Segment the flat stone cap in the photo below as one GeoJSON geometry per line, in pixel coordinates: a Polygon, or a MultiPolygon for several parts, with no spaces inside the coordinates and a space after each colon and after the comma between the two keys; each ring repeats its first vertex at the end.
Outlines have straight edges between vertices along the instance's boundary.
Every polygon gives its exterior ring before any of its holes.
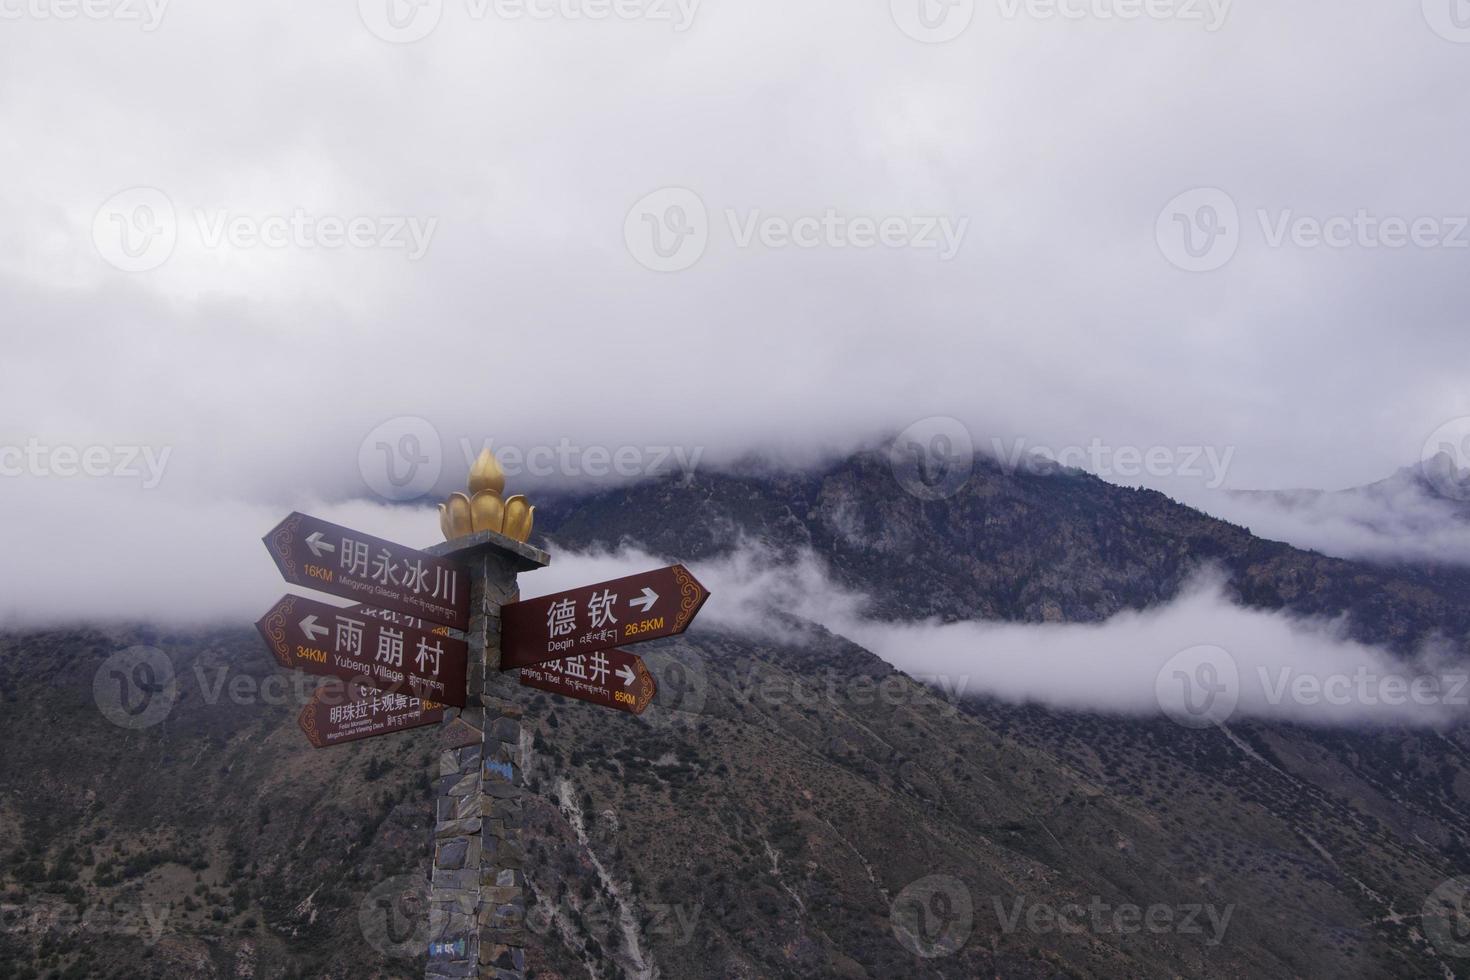
{"type": "Polygon", "coordinates": [[[467,560],[484,551],[495,551],[510,561],[517,571],[527,571],[544,567],[550,563],[550,555],[538,548],[493,531],[482,531],[423,549],[434,556],[453,561],[467,560]]]}

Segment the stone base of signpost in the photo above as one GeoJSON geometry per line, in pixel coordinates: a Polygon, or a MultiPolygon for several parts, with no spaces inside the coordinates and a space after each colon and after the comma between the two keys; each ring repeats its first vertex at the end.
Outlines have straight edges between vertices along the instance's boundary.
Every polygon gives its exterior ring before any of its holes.
{"type": "Polygon", "coordinates": [[[429,902],[430,924],[428,978],[484,978],[522,980],[525,966],[525,886],[521,840],[521,709],[516,702],[519,689],[513,678],[500,672],[501,606],[517,600],[517,573],[543,567],[551,560],[545,552],[495,532],[480,532],[426,550],[466,566],[471,572],[471,619],[466,637],[469,644],[469,702],[461,718],[446,730],[447,745],[439,755],[434,860],[429,902]]]}

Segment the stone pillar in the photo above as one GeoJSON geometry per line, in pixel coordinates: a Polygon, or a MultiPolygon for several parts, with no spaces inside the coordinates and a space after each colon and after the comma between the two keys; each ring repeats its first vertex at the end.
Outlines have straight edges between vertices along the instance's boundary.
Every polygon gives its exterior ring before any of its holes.
{"type": "Polygon", "coordinates": [[[521,980],[524,974],[524,931],[525,903],[521,840],[521,784],[519,687],[513,676],[500,673],[501,606],[517,599],[517,573],[546,566],[550,559],[544,551],[494,532],[479,532],[426,550],[464,565],[471,573],[471,620],[466,636],[469,646],[469,700],[460,720],[446,731],[451,740],[439,756],[434,862],[429,903],[430,924],[428,978],[484,978],[488,980],[521,980]]]}

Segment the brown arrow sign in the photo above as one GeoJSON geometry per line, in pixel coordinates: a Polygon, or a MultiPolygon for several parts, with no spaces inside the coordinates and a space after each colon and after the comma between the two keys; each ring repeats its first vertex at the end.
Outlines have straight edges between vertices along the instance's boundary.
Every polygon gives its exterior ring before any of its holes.
{"type": "Polygon", "coordinates": [[[655,696],[657,689],[656,681],[640,657],[625,650],[613,649],[560,660],[550,661],[521,669],[519,677],[522,685],[638,715],[644,712],[655,696]]]}
{"type": "Polygon", "coordinates": [[[618,645],[682,634],[710,595],[682,564],[502,607],[502,671],[614,648],[618,645]]]}
{"type": "Polygon", "coordinates": [[[463,630],[468,627],[470,578],[467,569],[421,551],[295,512],[263,538],[287,583],[336,595],[463,630]]]}
{"type": "Polygon", "coordinates": [[[466,706],[468,645],[460,640],[375,619],[355,608],[345,609],[290,595],[283,597],[256,625],[280,665],[314,675],[360,682],[378,690],[399,693],[461,707],[466,706]]]}
{"type": "Polygon", "coordinates": [[[445,706],[400,693],[372,692],[349,685],[327,685],[317,690],[299,716],[298,723],[312,745],[318,749],[367,738],[395,733],[441,722],[445,713],[445,706]],[[344,688],[352,693],[344,694],[344,688]]]}

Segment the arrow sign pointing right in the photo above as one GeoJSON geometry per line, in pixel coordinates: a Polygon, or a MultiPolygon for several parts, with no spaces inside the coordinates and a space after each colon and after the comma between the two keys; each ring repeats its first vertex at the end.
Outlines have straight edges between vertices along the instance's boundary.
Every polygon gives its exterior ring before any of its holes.
{"type": "Polygon", "coordinates": [[[521,685],[641,716],[657,693],[656,681],[640,657],[623,649],[609,649],[575,657],[547,662],[522,669],[519,675],[521,685]]]}
{"type": "Polygon", "coordinates": [[[527,667],[633,643],[683,634],[710,594],[683,565],[678,564],[636,575],[503,606],[501,670],[527,667]],[[629,613],[628,606],[642,607],[642,613],[629,613]]]}

